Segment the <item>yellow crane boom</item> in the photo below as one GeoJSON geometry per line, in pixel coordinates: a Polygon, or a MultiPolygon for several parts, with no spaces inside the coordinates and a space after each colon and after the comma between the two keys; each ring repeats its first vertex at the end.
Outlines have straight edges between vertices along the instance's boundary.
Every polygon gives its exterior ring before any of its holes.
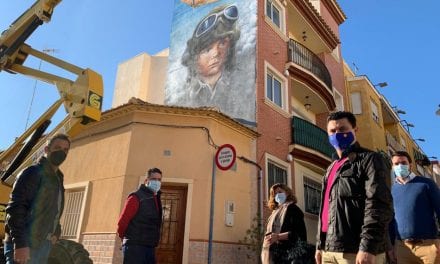
{"type": "Polygon", "coordinates": [[[38,0],[5,30],[0,37],[0,71],[16,74],[22,74],[55,85],[61,97],[50,108],[5,151],[0,154],[0,165],[8,163],[10,165],[0,174],[3,184],[12,185],[18,172],[35,161],[42,154],[45,141],[40,138],[55,112],[63,104],[67,114],[66,118],[51,132],[45,136],[49,137],[57,132],[62,132],[74,137],[87,123],[100,120],[103,95],[103,83],[101,75],[88,68],[84,69],[34,49],[25,43],[26,39],[34,32],[37,27],[50,20],[55,7],[59,4],[62,0],[38,0]],[[60,76],[23,65],[28,56],[33,56],[78,76],[74,81],[60,76]],[[14,161],[10,162],[11,156],[15,156],[14,161]]]}

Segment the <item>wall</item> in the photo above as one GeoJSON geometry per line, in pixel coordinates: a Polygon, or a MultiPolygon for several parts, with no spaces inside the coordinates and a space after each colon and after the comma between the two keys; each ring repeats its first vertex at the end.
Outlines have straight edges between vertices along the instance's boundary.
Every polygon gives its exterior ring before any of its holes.
{"type": "MultiPolygon", "coordinates": [[[[255,161],[254,133],[233,123],[228,124],[208,115],[190,116],[192,114],[172,113],[176,108],[171,108],[165,112],[150,112],[142,110],[128,110],[126,105],[123,110],[117,109],[109,114],[120,113],[93,125],[73,141],[71,151],[63,167],[65,174],[65,184],[86,181],[91,182],[81,233],[80,241],[90,253],[95,263],[117,263],[121,257],[119,249],[120,240],[115,233],[120,212],[128,194],[137,189],[139,183],[148,168],[158,167],[163,171],[164,185],[173,183],[166,178],[190,180],[194,183],[188,194],[191,210],[187,212],[185,232],[184,263],[197,263],[189,259],[189,248],[194,248],[195,242],[207,245],[208,240],[212,165],[215,148],[208,144],[208,130],[213,141],[218,145],[229,143],[235,146],[238,155],[255,161]]],[[[233,258],[240,246],[238,241],[243,239],[256,213],[256,179],[257,171],[253,165],[237,160],[236,166],[227,172],[217,170],[213,239],[215,247],[213,254],[229,259],[233,258]],[[234,225],[230,227],[225,225],[225,200],[235,201],[234,225]],[[224,252],[226,246],[233,249],[224,252]]],[[[229,119],[216,113],[219,118],[229,119]]],[[[206,254],[205,249],[200,254],[206,254]]]]}
{"type": "Polygon", "coordinates": [[[119,64],[116,76],[112,107],[116,107],[127,103],[132,96],[151,103],[163,104],[164,100],[164,90],[166,78],[166,72],[168,68],[168,54],[167,49],[155,55],[151,56],[145,53],[142,53],[124,62],[119,64]]]}

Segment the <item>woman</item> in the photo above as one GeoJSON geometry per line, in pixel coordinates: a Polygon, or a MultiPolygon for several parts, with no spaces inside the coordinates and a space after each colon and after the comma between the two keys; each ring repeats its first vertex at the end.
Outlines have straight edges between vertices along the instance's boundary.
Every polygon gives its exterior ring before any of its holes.
{"type": "Polygon", "coordinates": [[[304,215],[300,208],[296,204],[297,200],[290,188],[284,184],[276,183],[270,189],[270,197],[268,202],[268,206],[272,211],[267,224],[261,257],[263,264],[267,264],[302,263],[301,256],[305,255],[307,237],[304,219],[304,215]]]}

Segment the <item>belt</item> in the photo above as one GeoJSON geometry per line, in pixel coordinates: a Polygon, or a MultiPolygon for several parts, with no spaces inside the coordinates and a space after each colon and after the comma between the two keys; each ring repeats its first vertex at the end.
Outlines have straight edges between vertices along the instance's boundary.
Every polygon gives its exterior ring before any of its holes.
{"type": "Polygon", "coordinates": [[[407,239],[401,240],[405,243],[412,245],[422,244],[424,241],[424,239],[416,239],[411,238],[407,239]]]}

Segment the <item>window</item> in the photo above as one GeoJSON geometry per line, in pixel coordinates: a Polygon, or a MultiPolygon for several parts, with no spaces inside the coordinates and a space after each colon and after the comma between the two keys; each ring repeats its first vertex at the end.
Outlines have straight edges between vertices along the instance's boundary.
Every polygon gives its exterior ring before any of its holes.
{"type": "Polygon", "coordinates": [[[377,123],[379,123],[379,117],[378,108],[375,102],[371,100],[370,102],[371,106],[372,116],[373,120],[377,123]]]}
{"type": "Polygon", "coordinates": [[[337,88],[333,88],[334,94],[334,98],[336,105],[336,109],[339,111],[343,111],[344,109],[343,97],[342,96],[336,89],[337,88]]]}
{"type": "Polygon", "coordinates": [[[361,94],[358,92],[355,92],[351,93],[352,113],[355,114],[362,114],[362,109],[361,94]]]}
{"type": "Polygon", "coordinates": [[[270,161],[267,162],[268,179],[267,184],[268,182],[268,192],[269,194],[270,187],[276,183],[282,183],[288,185],[287,178],[287,169],[283,167],[281,167],[274,163],[270,161]]]}
{"type": "Polygon", "coordinates": [[[269,17],[272,22],[279,28],[281,28],[281,24],[280,15],[281,14],[280,9],[273,1],[267,0],[266,3],[266,16],[269,17]]]}
{"type": "Polygon", "coordinates": [[[312,214],[319,215],[321,196],[321,184],[308,178],[309,177],[304,177],[304,195],[305,211],[312,214]]]}
{"type": "Polygon", "coordinates": [[[85,203],[85,199],[87,187],[80,187],[82,188],[66,189],[65,194],[65,199],[64,210],[60,221],[62,228],[62,232],[61,236],[65,239],[78,239],[79,235],[82,218],[82,214],[84,209],[85,203]]]}
{"type": "Polygon", "coordinates": [[[266,94],[267,98],[282,108],[283,107],[282,98],[282,82],[276,77],[271,73],[267,73],[266,84],[266,94]]]}

